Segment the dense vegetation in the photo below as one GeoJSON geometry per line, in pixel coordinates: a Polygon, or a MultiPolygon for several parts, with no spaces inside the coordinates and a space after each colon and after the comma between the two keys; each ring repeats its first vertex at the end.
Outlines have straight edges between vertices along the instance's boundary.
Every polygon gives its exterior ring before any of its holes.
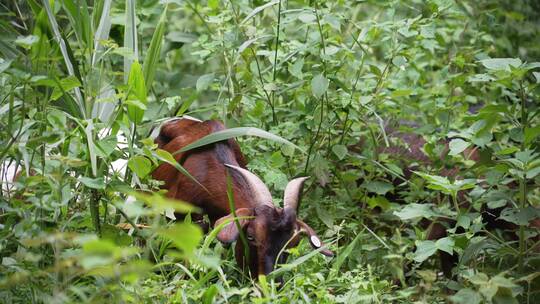
{"type": "Polygon", "coordinates": [[[270,303],[438,303],[533,303],[540,295],[539,225],[540,208],[540,61],[540,5],[537,1],[443,0],[231,1],[133,0],[17,0],[0,2],[0,171],[2,175],[0,206],[0,303],[69,303],[73,302],[270,303]],[[206,235],[186,217],[184,222],[172,222],[162,214],[170,208],[190,213],[189,205],[164,199],[150,173],[161,161],[176,163],[169,153],[155,149],[151,131],[168,118],[187,114],[202,119],[220,119],[229,127],[254,127],[278,135],[297,146],[250,136],[237,137],[251,169],[264,180],[278,200],[289,178],[309,174],[299,216],[309,223],[336,254],[332,259],[318,254],[304,241],[290,252],[289,260],[267,277],[251,278],[237,267],[232,250],[215,241],[215,231],[206,235]],[[459,259],[451,274],[443,276],[440,255],[459,259]],[[443,225],[441,238],[428,238],[430,228],[443,225]],[[283,275],[284,285],[276,284],[275,275],[283,275]]]}

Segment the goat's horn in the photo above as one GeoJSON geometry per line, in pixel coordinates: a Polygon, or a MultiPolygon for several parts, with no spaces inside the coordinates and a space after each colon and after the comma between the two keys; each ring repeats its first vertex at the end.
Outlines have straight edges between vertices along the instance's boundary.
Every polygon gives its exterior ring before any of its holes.
{"type": "Polygon", "coordinates": [[[269,205],[273,206],[271,194],[267,187],[261,180],[261,179],[254,174],[247,170],[240,167],[228,164],[223,164],[227,167],[235,170],[243,176],[247,183],[254,197],[256,203],[262,205],[262,204],[269,205]]]}
{"type": "Polygon", "coordinates": [[[287,185],[284,194],[284,208],[290,208],[295,211],[297,210],[301,195],[302,195],[302,191],[304,183],[309,177],[301,177],[291,180],[287,185]]]}

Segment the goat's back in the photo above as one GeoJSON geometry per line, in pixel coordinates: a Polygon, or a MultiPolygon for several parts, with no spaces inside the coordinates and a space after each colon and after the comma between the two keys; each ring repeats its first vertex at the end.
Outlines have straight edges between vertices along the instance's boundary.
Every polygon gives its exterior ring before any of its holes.
{"type": "MultiPolygon", "coordinates": [[[[214,120],[200,121],[188,119],[178,119],[166,123],[162,126],[159,134],[155,141],[159,148],[175,154],[175,159],[202,185],[209,191],[205,190],[171,165],[166,163],[161,164],[153,173],[153,178],[164,182],[163,188],[168,190],[167,196],[189,202],[203,208],[212,218],[221,216],[228,212],[228,200],[226,196],[226,170],[223,164],[227,163],[245,168],[246,162],[238,144],[233,138],[201,147],[186,152],[176,153],[180,149],[208,135],[226,129],[221,122],[214,120]]],[[[240,194],[235,194],[236,205],[240,207],[247,198],[240,194]]],[[[232,178],[236,187],[242,187],[237,179],[232,178]]]]}

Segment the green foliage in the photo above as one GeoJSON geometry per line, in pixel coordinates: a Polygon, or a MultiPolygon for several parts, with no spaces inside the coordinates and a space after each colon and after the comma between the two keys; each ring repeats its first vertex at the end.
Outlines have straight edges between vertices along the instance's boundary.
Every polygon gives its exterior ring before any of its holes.
{"type": "Polygon", "coordinates": [[[540,7],[537,1],[372,0],[360,1],[134,1],[88,0],[16,1],[1,4],[0,38],[0,298],[2,303],[36,302],[53,303],[90,302],[253,303],[413,303],[533,303],[540,287],[538,245],[540,209],[540,86],[540,7]],[[171,153],[156,148],[151,137],[152,130],[168,117],[187,114],[202,119],[221,119],[229,128],[189,145],[184,151],[236,136],[251,167],[277,195],[292,177],[310,175],[299,214],[337,254],[334,259],[322,257],[305,242],[288,250],[289,261],[258,281],[241,272],[234,260],[234,251],[216,242],[217,228],[205,235],[190,219],[201,210],[188,203],[166,199],[149,173],[164,161],[194,180],[171,153]],[[438,255],[447,253],[459,259],[451,278],[443,277],[438,255]],[[434,224],[444,227],[443,237],[427,239],[434,224]],[[184,220],[171,221],[167,215],[184,213],[184,220]],[[274,279],[282,274],[283,286],[274,279]]]}

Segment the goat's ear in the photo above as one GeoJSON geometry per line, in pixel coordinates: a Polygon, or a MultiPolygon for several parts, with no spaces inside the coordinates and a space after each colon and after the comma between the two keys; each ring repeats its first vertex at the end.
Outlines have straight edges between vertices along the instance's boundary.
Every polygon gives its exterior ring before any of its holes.
{"type": "MultiPolygon", "coordinates": [[[[239,236],[239,231],[235,222],[233,214],[231,214],[217,220],[214,226],[217,227],[223,223],[225,224],[218,234],[217,239],[221,242],[227,244],[234,242],[239,236]]],[[[253,215],[252,209],[246,208],[241,208],[236,211],[236,217],[245,217],[253,215]]],[[[241,228],[244,228],[247,223],[248,223],[249,219],[239,219],[239,221],[241,228]]]]}
{"type": "MultiPolygon", "coordinates": [[[[324,246],[324,245],[314,230],[308,225],[302,221],[297,219],[296,226],[297,224],[297,230],[299,230],[299,232],[304,233],[308,239],[311,245],[314,249],[318,249],[324,246]]],[[[325,248],[324,248],[319,252],[326,256],[332,257],[334,256],[333,252],[325,248]]]]}

